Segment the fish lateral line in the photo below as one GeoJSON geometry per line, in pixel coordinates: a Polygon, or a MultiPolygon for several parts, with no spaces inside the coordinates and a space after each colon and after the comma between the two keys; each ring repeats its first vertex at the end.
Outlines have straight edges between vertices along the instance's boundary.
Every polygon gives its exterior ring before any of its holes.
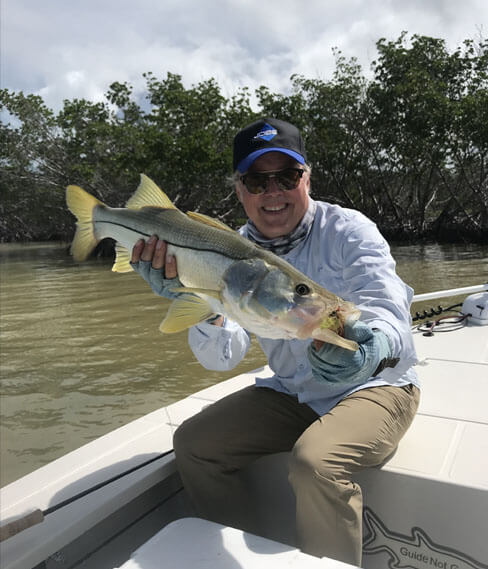
{"type": "MultiPolygon", "coordinates": [[[[214,253],[233,260],[244,260],[248,257],[232,256],[216,250],[211,248],[200,247],[197,245],[188,245],[177,243],[168,239],[161,239],[168,244],[178,248],[196,250],[198,251],[214,253]]],[[[103,220],[103,223],[107,225],[111,225],[125,229],[142,235],[148,237],[149,237],[153,234],[146,233],[142,231],[136,230],[134,228],[124,224],[112,221],[103,220]]]]}

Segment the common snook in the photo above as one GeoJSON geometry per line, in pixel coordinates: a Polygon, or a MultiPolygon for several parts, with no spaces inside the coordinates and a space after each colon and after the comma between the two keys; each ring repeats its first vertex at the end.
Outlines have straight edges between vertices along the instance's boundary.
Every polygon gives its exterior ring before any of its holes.
{"type": "Polygon", "coordinates": [[[224,224],[205,215],[192,212],[185,214],[176,208],[165,194],[147,176],[141,175],[141,183],[124,208],[110,208],[77,186],[67,187],[67,205],[78,220],[71,251],[76,262],[85,260],[100,240],[110,237],[116,240],[116,259],[112,270],[119,272],[131,271],[129,252],[140,238],[146,239],[154,234],[168,243],[168,253],[175,255],[180,281],[185,286],[174,291],[192,293],[181,295],[172,303],[159,329],[163,332],[177,332],[204,321],[214,314],[223,314],[258,336],[275,339],[314,338],[352,350],[357,349],[357,344],[342,337],[345,321],[359,318],[359,310],[351,303],[345,301],[320,286],[279,257],[257,246],[224,224]]]}

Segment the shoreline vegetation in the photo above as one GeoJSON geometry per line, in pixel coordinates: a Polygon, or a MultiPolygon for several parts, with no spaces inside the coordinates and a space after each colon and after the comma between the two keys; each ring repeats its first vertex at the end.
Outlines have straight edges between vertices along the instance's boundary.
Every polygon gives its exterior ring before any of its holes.
{"type": "MultiPolygon", "coordinates": [[[[182,211],[198,211],[217,218],[237,229],[243,222],[243,212],[231,186],[226,182],[232,169],[232,140],[239,128],[260,116],[275,116],[296,124],[302,131],[312,167],[312,197],[362,211],[375,222],[387,239],[394,243],[445,242],[488,243],[488,40],[465,40],[461,46],[449,52],[443,39],[402,33],[395,41],[377,40],[377,57],[367,78],[355,59],[347,59],[336,49],[336,69],[329,80],[309,79],[299,75],[291,76],[289,94],[276,94],[263,85],[252,93],[244,87],[231,97],[225,97],[213,77],[187,88],[181,76],[170,73],[160,80],[152,72],[145,73],[146,91],[136,95],[130,83],[111,83],[102,103],[83,99],[65,100],[59,113],[47,108],[41,96],[0,89],[2,157],[0,183],[0,242],[71,241],[75,224],[65,205],[64,190],[69,183],[79,185],[112,207],[122,207],[136,189],[141,171],[153,179],[182,211]]],[[[110,252],[110,243],[100,250],[110,252]]]]}

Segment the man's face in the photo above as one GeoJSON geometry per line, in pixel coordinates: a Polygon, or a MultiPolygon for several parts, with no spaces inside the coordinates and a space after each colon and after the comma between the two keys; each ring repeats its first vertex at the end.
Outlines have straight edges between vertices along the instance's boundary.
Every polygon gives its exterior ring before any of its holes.
{"type": "MultiPolygon", "coordinates": [[[[292,231],[300,222],[308,208],[308,195],[310,184],[310,177],[308,172],[304,172],[297,187],[292,190],[282,190],[277,186],[275,178],[269,178],[265,193],[256,195],[249,193],[241,181],[236,184],[236,190],[238,198],[242,204],[248,217],[252,220],[261,234],[270,239],[286,235],[292,231]]],[[[268,152],[257,159],[248,171],[261,173],[274,172],[288,168],[303,167],[290,157],[280,152],[268,152]]]]}

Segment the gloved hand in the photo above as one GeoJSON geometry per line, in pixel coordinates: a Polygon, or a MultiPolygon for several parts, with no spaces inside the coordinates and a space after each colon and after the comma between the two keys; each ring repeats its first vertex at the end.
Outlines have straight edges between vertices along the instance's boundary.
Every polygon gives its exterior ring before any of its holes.
{"type": "Polygon", "coordinates": [[[356,351],[351,351],[325,342],[318,350],[313,342],[308,349],[308,354],[314,377],[318,382],[325,382],[351,384],[360,384],[377,374],[388,366],[393,367],[398,362],[398,358],[393,358],[389,340],[385,333],[379,330],[373,330],[365,323],[358,321],[352,324],[346,324],[344,337],[357,342],[360,348],[356,351]]]}
{"type": "Polygon", "coordinates": [[[169,279],[165,278],[165,274],[164,265],[162,268],[156,269],[152,267],[152,261],[144,261],[142,259],[136,262],[130,262],[130,264],[135,271],[148,283],[155,294],[171,299],[177,298],[181,293],[174,293],[169,289],[182,287],[183,285],[177,276],[169,279]]]}

